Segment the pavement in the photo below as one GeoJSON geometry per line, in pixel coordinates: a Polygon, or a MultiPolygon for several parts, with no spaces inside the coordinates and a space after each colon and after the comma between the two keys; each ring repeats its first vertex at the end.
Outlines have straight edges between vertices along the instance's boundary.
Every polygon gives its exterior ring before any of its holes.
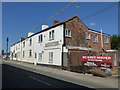
{"type": "MultiPolygon", "coordinates": [[[[113,90],[117,89],[115,90],[118,90],[119,87],[117,86],[120,86],[118,82],[119,80],[116,78],[106,78],[94,76],[88,74],[84,74],[72,72],[64,70],[53,68],[48,67],[39,65],[35,65],[28,63],[18,61],[8,60],[3,60],[2,64],[3,62],[3,64],[18,68],[28,71],[38,74],[43,75],[47,77],[50,77],[55,79],[64,81],[65,82],[71,83],[77,85],[75,86],[76,88],[78,84],[81,87],[85,87],[98,89],[102,88],[103,89],[112,88],[113,90]]],[[[28,77],[34,79],[34,80],[38,80],[39,81],[40,79],[33,77],[28,77]]],[[[57,85],[52,85],[55,86],[57,85]]],[[[16,71],[15,69],[14,71],[16,71]]],[[[51,84],[50,82],[49,84],[51,84]]],[[[74,85],[73,86],[74,88],[74,85]]]]}

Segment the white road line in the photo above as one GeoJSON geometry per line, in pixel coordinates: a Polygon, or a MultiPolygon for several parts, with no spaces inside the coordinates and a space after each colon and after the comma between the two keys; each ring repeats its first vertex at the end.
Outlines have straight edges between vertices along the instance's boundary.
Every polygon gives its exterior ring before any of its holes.
{"type": "Polygon", "coordinates": [[[56,87],[44,81],[38,79],[31,76],[27,76],[30,78],[40,82],[45,84],[49,86],[56,87]]]}

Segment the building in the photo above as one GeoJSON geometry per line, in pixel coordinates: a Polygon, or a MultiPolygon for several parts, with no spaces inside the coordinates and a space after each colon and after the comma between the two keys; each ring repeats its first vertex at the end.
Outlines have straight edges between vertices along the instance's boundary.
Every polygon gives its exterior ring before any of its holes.
{"type": "Polygon", "coordinates": [[[11,59],[16,60],[33,63],[35,64],[39,64],[61,66],[69,66],[70,64],[79,65],[80,63],[79,59],[77,58],[80,57],[81,59],[81,55],[106,55],[106,50],[112,49],[111,48],[110,39],[110,35],[108,34],[102,33],[88,28],[77,16],[74,16],[61,22],[55,20],[53,23],[53,25],[49,27],[46,25],[42,25],[42,30],[36,33],[28,32],[28,37],[26,38],[21,38],[20,41],[14,44],[10,47],[10,51],[11,59]],[[68,60],[71,59],[71,61],[68,60]]]}

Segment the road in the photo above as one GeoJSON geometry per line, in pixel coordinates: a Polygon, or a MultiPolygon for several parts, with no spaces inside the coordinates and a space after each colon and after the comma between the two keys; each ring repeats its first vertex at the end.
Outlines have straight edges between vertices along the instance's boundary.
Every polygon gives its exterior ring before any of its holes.
{"type": "Polygon", "coordinates": [[[5,64],[3,64],[2,67],[2,86],[3,90],[5,88],[80,88],[91,89],[89,88],[75,84],[61,80],[53,78],[40,74],[32,72],[22,69],[12,66],[5,64]]]}

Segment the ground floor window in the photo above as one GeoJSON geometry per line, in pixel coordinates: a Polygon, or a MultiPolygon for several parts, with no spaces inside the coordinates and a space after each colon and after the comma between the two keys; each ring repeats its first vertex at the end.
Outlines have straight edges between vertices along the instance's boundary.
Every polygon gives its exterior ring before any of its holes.
{"type": "Polygon", "coordinates": [[[39,53],[38,58],[39,61],[42,61],[42,53],[39,53]]]}
{"type": "Polygon", "coordinates": [[[33,56],[32,55],[32,51],[30,49],[29,53],[29,57],[33,56]]]}
{"type": "Polygon", "coordinates": [[[24,54],[25,54],[23,50],[23,57],[24,59],[24,54]]]}
{"type": "Polygon", "coordinates": [[[35,60],[37,57],[37,53],[35,51],[35,60]]]}
{"type": "Polygon", "coordinates": [[[53,62],[53,52],[49,52],[49,62],[53,62]]]}
{"type": "Polygon", "coordinates": [[[15,54],[15,59],[17,56],[17,54],[15,54]]]}

